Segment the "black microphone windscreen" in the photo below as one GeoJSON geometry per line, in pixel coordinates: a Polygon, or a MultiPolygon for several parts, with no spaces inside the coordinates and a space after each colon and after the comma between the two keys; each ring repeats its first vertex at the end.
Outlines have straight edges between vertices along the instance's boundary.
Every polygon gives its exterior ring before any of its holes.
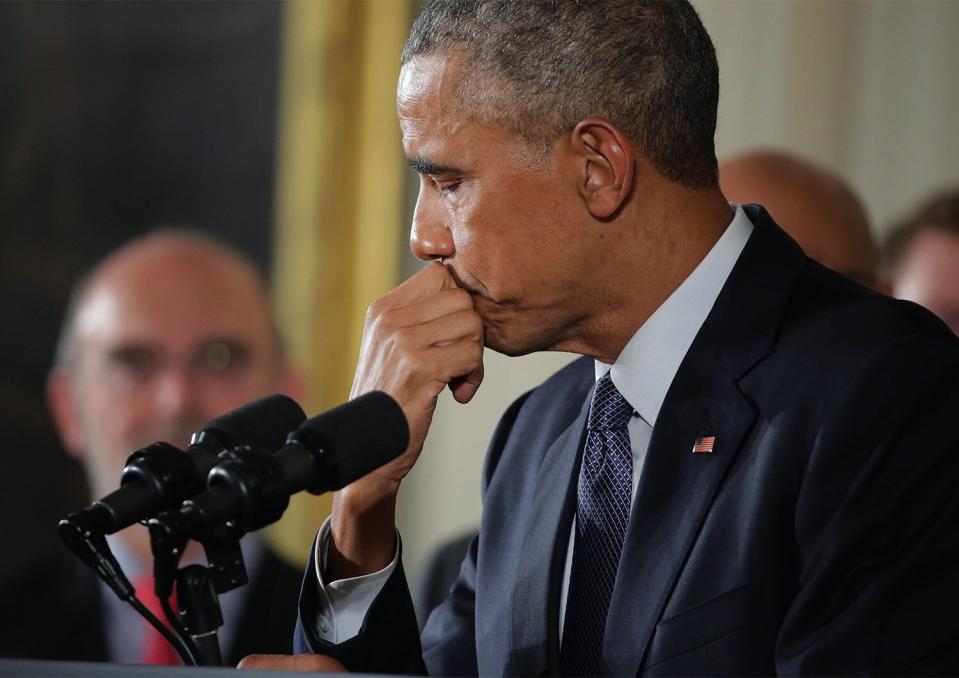
{"type": "Polygon", "coordinates": [[[295,438],[311,447],[323,449],[325,453],[332,456],[334,477],[326,479],[327,489],[338,490],[402,454],[408,446],[409,434],[406,417],[401,408],[391,396],[381,392],[371,392],[328,411],[305,422],[294,434],[295,438]]]}
{"type": "Polygon", "coordinates": [[[302,409],[293,399],[281,394],[274,394],[254,401],[212,420],[203,429],[207,431],[214,431],[223,436],[234,445],[242,444],[255,446],[270,450],[277,450],[283,446],[289,433],[301,425],[306,418],[302,409]]]}

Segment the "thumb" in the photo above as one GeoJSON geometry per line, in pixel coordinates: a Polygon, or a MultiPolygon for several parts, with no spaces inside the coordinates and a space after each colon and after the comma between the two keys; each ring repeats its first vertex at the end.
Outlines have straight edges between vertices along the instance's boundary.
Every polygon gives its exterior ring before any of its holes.
{"type": "Polygon", "coordinates": [[[484,374],[484,368],[481,362],[479,366],[467,375],[453,379],[449,384],[450,391],[457,402],[464,404],[470,402],[478,390],[483,380],[484,374]]]}

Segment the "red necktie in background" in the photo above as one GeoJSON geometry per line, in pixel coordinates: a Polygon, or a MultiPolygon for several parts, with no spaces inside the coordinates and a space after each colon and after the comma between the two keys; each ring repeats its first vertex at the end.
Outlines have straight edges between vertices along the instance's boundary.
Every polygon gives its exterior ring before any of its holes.
{"type": "MultiPolygon", "coordinates": [[[[176,651],[164,637],[151,625],[143,618],[142,623],[142,639],[140,659],[140,663],[158,665],[181,665],[182,661],[176,651]]],[[[154,581],[151,573],[137,577],[134,583],[137,596],[147,609],[169,627],[160,603],[154,592],[154,581]]],[[[174,593],[170,598],[172,609],[177,610],[176,597],[174,593]]]]}

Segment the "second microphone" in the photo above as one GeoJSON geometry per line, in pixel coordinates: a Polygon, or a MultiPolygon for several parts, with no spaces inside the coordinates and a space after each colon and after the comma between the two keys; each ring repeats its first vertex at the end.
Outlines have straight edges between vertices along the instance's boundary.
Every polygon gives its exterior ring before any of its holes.
{"type": "Polygon", "coordinates": [[[207,481],[208,489],[174,509],[161,513],[149,523],[152,533],[172,539],[200,538],[208,529],[228,523],[246,532],[259,529],[278,520],[286,509],[291,495],[304,490],[317,494],[340,489],[402,454],[408,446],[409,433],[405,415],[399,405],[383,392],[371,392],[308,420],[290,434],[286,445],[275,452],[252,446],[241,446],[220,455],[220,462],[210,471],[207,481]]]}

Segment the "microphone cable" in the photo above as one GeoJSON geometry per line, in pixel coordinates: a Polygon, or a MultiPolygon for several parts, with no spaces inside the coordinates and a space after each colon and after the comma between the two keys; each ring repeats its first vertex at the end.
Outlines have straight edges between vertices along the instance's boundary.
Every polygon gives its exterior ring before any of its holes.
{"type": "MultiPolygon", "coordinates": [[[[185,626],[172,608],[168,599],[165,598],[160,601],[164,614],[171,625],[175,629],[176,633],[184,648],[188,651],[193,666],[200,666],[198,659],[201,655],[199,649],[196,645],[185,626]]],[[[169,640],[168,636],[164,633],[164,637],[169,640]]],[[[164,629],[168,630],[164,625],[164,629]]]]}
{"type": "MultiPolygon", "coordinates": [[[[142,617],[154,627],[175,650],[185,666],[198,666],[194,653],[184,638],[174,633],[139,600],[135,594],[126,600],[142,617]]],[[[164,612],[173,625],[172,612],[168,600],[161,600],[164,612]]],[[[183,627],[177,620],[175,625],[183,627]]]]}

